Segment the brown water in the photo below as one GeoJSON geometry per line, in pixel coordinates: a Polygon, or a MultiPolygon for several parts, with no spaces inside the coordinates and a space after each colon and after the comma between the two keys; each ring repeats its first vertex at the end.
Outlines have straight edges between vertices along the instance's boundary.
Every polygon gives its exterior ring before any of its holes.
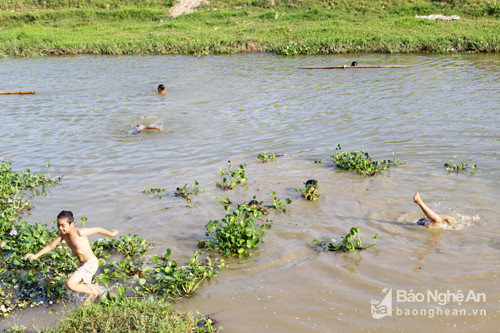
{"type": "MultiPolygon", "coordinates": [[[[271,191],[293,200],[286,214],[270,214],[274,224],[253,258],[229,261],[229,268],[197,291],[196,295],[175,305],[177,309],[213,313],[226,332],[346,332],[497,331],[500,324],[500,275],[499,204],[500,192],[499,55],[378,55],[291,57],[256,54],[197,58],[189,56],[88,56],[0,60],[0,91],[36,90],[36,95],[0,96],[1,156],[13,163],[13,168],[43,171],[45,163],[51,163],[51,175],[66,175],[62,185],[37,198],[28,220],[50,223],[61,209],[71,209],[78,218],[88,217],[87,225],[119,229],[121,234],[137,234],[156,245],[149,255],[173,248],[173,258],[179,262],[189,258],[204,235],[204,224],[225,214],[222,206],[213,202],[211,196],[228,195],[233,202],[244,202],[254,196],[269,203],[271,191]],[[382,175],[367,178],[333,169],[330,157],[339,143],[347,150],[366,150],[377,160],[391,158],[394,151],[405,164],[382,175]],[[306,244],[316,238],[340,238],[353,226],[360,226],[362,239],[368,244],[373,234],[378,234],[377,245],[363,252],[319,255],[306,244]],[[430,230],[414,224],[423,215],[411,199],[417,189],[432,209],[457,218],[457,226],[448,230],[430,230]],[[215,187],[218,168],[226,168],[228,160],[245,166],[249,185],[224,193],[215,187]],[[409,69],[302,70],[298,67],[349,64],[353,59],[362,64],[410,64],[409,69]],[[294,190],[310,177],[318,179],[322,197],[317,202],[307,202],[294,190]],[[191,208],[173,194],[176,187],[196,181],[205,192],[195,197],[191,208]],[[460,162],[470,158],[479,166],[475,173],[448,174],[442,164],[452,161],[455,154],[460,162]],[[392,316],[375,319],[384,295],[383,288],[392,289],[392,316]],[[471,290],[478,299],[440,304],[427,294],[469,295],[471,290]],[[134,124],[162,125],[165,130],[131,135],[134,124]],[[167,187],[169,195],[160,200],[142,194],[144,188],[167,187]],[[289,155],[262,165],[256,156],[266,150],[289,155]],[[426,295],[422,302],[407,302],[399,295],[426,295]],[[162,97],[154,92],[158,83],[164,83],[170,92],[162,97]],[[322,164],[313,163],[317,158],[326,162],[322,164]]],[[[14,323],[40,327],[52,324],[63,316],[62,306],[53,314],[44,307],[24,312],[0,322],[0,329],[14,323]]]]}

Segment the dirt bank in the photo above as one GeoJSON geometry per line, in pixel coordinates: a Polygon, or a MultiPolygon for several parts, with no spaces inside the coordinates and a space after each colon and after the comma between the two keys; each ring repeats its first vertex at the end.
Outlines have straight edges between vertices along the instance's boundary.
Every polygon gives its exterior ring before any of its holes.
{"type": "Polygon", "coordinates": [[[189,13],[193,12],[196,7],[203,3],[207,3],[210,1],[206,0],[180,0],[170,9],[169,14],[174,18],[182,14],[189,13]]]}

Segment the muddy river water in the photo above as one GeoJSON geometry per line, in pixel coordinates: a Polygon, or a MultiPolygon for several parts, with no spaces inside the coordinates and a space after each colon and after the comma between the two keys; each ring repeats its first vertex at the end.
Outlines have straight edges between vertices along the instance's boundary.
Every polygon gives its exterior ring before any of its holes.
{"type": "MultiPolygon", "coordinates": [[[[225,332],[348,332],[371,331],[394,332],[494,332],[500,325],[500,204],[500,69],[500,55],[383,55],[379,54],[283,57],[264,54],[216,56],[84,56],[36,58],[6,58],[0,60],[0,91],[35,90],[35,95],[0,95],[0,157],[13,162],[13,169],[40,172],[51,162],[50,175],[65,175],[61,186],[52,189],[44,196],[33,198],[35,207],[26,217],[28,221],[50,223],[61,209],[73,210],[78,221],[83,216],[88,218],[87,226],[99,226],[139,235],[155,245],[147,256],[173,249],[172,258],[180,262],[192,256],[199,239],[204,239],[205,223],[225,216],[223,206],[212,201],[212,196],[226,195],[234,202],[248,201],[254,196],[270,204],[272,190],[280,198],[292,198],[286,214],[269,214],[274,223],[252,258],[228,260],[228,267],[213,280],[202,285],[195,295],[174,305],[178,310],[213,313],[225,332]],[[339,143],[347,150],[365,150],[376,160],[392,158],[392,152],[405,163],[373,178],[334,169],[330,157],[339,143]],[[375,246],[365,251],[352,253],[318,253],[306,244],[316,238],[338,239],[355,226],[360,227],[361,239],[369,245],[373,233],[378,235],[375,246]],[[423,214],[411,199],[416,190],[434,211],[456,217],[457,224],[448,229],[432,230],[414,224],[423,214]],[[216,187],[218,168],[226,168],[228,160],[245,168],[248,184],[225,193],[216,187]],[[406,68],[390,69],[307,70],[298,67],[350,64],[354,59],[361,65],[410,65],[406,68]],[[176,187],[198,181],[205,192],[193,198],[192,207],[173,195],[176,187]],[[318,179],[321,197],[315,202],[304,201],[296,190],[309,178],[318,179]],[[455,155],[458,161],[478,165],[476,172],[448,173],[442,164],[453,161],[455,155]],[[163,126],[163,132],[153,130],[132,136],[133,125],[140,124],[163,126]],[[256,157],[265,150],[288,155],[263,164],[256,157]],[[161,200],[144,194],[143,189],[166,186],[168,192],[161,200]],[[169,94],[156,95],[157,84],[165,83],[169,94]]],[[[25,311],[0,322],[0,329],[13,323],[41,327],[54,324],[65,310],[60,305],[55,312],[45,307],[25,311]]],[[[82,300],[72,299],[64,305],[70,308],[82,300]]]]}

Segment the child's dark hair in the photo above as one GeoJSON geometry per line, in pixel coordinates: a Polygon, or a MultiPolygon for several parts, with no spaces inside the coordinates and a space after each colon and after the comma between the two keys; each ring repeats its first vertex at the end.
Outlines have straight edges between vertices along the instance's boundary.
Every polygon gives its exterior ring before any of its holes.
{"type": "Polygon", "coordinates": [[[63,210],[58,214],[57,219],[66,219],[68,223],[73,223],[74,221],[73,213],[70,211],[63,210]]]}
{"type": "Polygon", "coordinates": [[[318,182],[316,179],[310,179],[306,181],[305,185],[317,186],[318,182]]]}
{"type": "Polygon", "coordinates": [[[248,202],[248,206],[250,206],[250,207],[254,205],[255,206],[259,206],[259,202],[256,200],[252,200],[248,202]]]}
{"type": "Polygon", "coordinates": [[[158,87],[158,90],[165,90],[165,86],[162,84],[161,83],[158,87]]]}

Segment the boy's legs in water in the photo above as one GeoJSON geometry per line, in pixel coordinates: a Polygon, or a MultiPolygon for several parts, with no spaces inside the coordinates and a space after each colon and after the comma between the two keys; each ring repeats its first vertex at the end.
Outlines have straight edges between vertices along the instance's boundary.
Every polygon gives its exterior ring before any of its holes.
{"type": "Polygon", "coordinates": [[[76,292],[81,293],[87,294],[87,298],[82,305],[86,306],[90,305],[90,303],[98,299],[101,294],[100,290],[98,289],[96,285],[89,284],[83,283],[82,273],[78,271],[75,271],[66,282],[67,287],[71,290],[76,292]]]}
{"type": "Polygon", "coordinates": [[[432,221],[430,225],[428,226],[432,227],[436,227],[443,221],[448,223],[452,223],[456,221],[453,217],[445,216],[441,217],[429,208],[422,200],[418,192],[416,192],[413,198],[414,202],[419,205],[423,212],[426,216],[428,218],[432,221]]]}

